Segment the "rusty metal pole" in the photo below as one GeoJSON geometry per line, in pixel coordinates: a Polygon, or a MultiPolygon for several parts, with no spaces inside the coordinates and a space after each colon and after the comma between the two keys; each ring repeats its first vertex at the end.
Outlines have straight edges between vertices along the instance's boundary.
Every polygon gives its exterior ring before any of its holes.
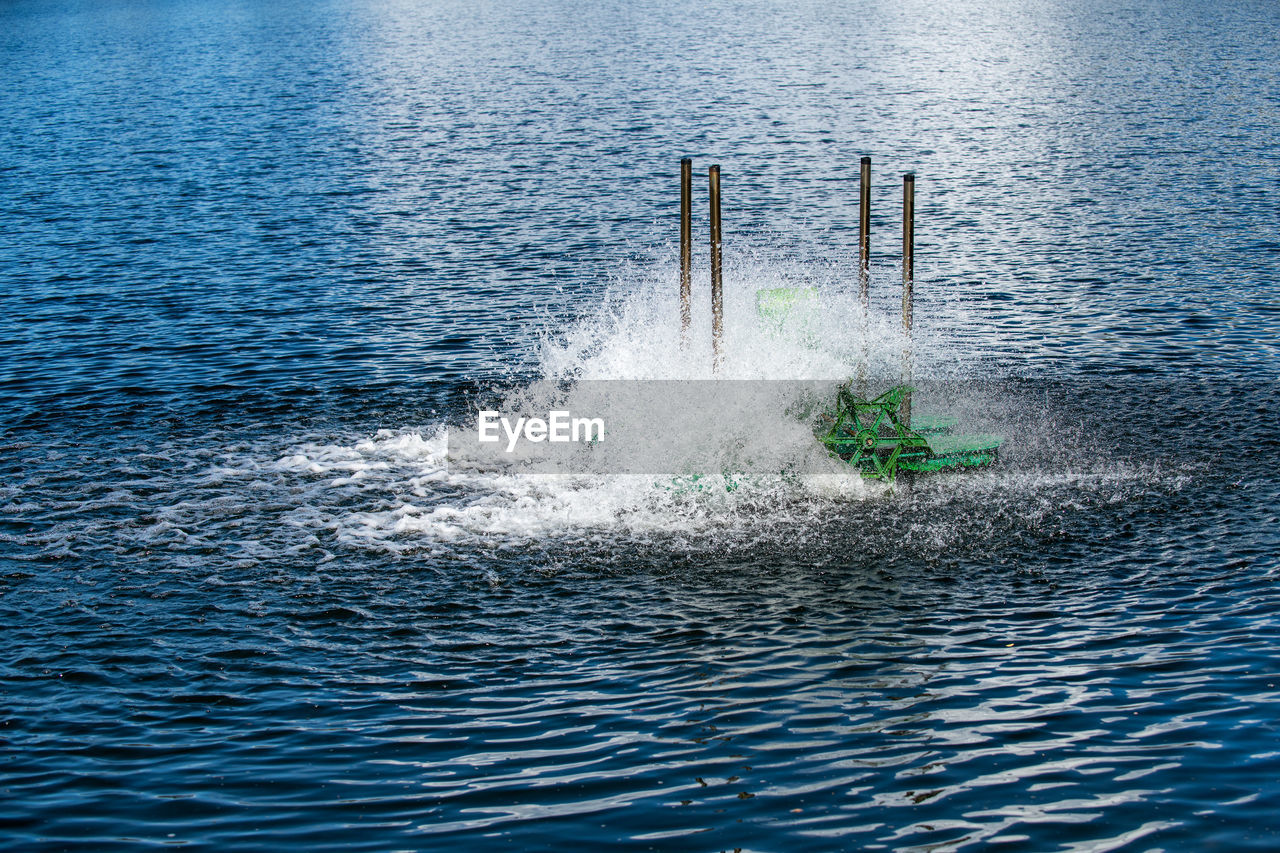
{"type": "Polygon", "coordinates": [[[869,305],[869,262],[870,240],[870,200],[871,158],[865,155],[861,160],[860,190],[859,241],[859,289],[861,301],[864,309],[869,305]]]}
{"type": "MultiPolygon", "coordinates": [[[[913,308],[914,226],[914,211],[915,177],[914,173],[905,173],[903,177],[903,254],[902,265],[903,287],[903,324],[906,337],[906,347],[904,351],[904,365],[905,381],[910,383],[912,375],[911,352],[911,336],[913,308]]],[[[911,417],[911,395],[908,391],[903,400],[903,422],[909,429],[911,417]]]]}
{"type": "Polygon", "coordinates": [[[719,165],[711,165],[709,169],[710,213],[710,254],[712,301],[713,372],[718,371],[721,363],[723,326],[721,239],[721,218],[720,169],[719,165]]]}
{"type": "Polygon", "coordinates": [[[680,162],[681,170],[680,226],[680,296],[681,318],[681,343],[686,344],[691,321],[691,251],[692,243],[691,222],[692,160],[684,157],[680,162]]]}

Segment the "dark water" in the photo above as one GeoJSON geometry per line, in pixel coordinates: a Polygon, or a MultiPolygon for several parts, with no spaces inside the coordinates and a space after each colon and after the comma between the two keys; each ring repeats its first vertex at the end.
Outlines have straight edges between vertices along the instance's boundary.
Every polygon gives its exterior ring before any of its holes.
{"type": "MultiPolygon", "coordinates": [[[[0,2],[0,848],[8,848],[475,849],[1271,850],[1280,845],[1280,599],[1277,366],[1280,362],[1280,9],[1268,2],[787,4],[443,3],[28,2],[0,2]],[[464,422],[475,388],[545,374],[627,379],[670,366],[676,161],[723,165],[730,311],[781,280],[848,289],[857,218],[857,160],[875,157],[876,330],[893,326],[899,172],[917,172],[918,366],[953,381],[968,420],[1007,437],[1000,467],[863,495],[770,480],[757,489],[689,495],[622,479],[568,484],[448,463],[441,429],[464,422]],[[592,342],[540,348],[540,335],[568,328],[592,342]],[[602,293],[621,310],[592,315],[602,293]]],[[[744,344],[749,314],[729,316],[729,368],[823,370],[841,349],[782,353],[744,344]]]]}

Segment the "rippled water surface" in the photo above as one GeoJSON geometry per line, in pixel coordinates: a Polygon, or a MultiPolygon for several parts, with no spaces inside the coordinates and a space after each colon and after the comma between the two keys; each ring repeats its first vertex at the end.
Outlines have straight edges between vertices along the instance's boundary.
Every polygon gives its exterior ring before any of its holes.
{"type": "Polygon", "coordinates": [[[1280,447],[1280,203],[1280,11],[1273,2],[705,3],[693,10],[672,3],[52,2],[0,3],[0,827],[4,849],[424,849],[959,850],[1273,850],[1280,846],[1280,491],[1272,467],[1280,447]],[[671,450],[717,461],[696,483],[644,476],[537,476],[451,457],[448,431],[470,429],[477,400],[508,400],[532,381],[710,379],[703,176],[714,162],[724,171],[727,378],[840,380],[864,365],[872,383],[894,382],[907,341],[898,330],[900,172],[917,173],[915,373],[969,426],[1006,437],[992,469],[879,488],[843,470],[798,478],[727,434],[672,435],[671,450]],[[693,340],[681,349],[675,262],[679,157],[696,158],[693,340]],[[822,311],[806,335],[773,334],[755,321],[756,288],[814,286],[822,311]],[[872,305],[856,302],[858,158],[873,156],[872,305]]]}

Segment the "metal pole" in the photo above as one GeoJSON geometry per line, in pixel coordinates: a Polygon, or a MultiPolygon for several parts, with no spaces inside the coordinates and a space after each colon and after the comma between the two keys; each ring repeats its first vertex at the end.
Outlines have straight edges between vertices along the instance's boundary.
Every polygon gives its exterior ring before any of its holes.
{"type": "Polygon", "coordinates": [[[713,371],[718,371],[721,361],[721,349],[723,326],[721,240],[720,168],[718,164],[709,166],[710,213],[710,249],[712,304],[713,362],[713,371]]]}
{"type": "Polygon", "coordinates": [[[903,174],[903,265],[902,269],[903,279],[903,322],[905,330],[909,336],[912,325],[913,291],[914,237],[914,203],[915,175],[911,173],[903,174]]]}
{"type": "Polygon", "coordinates": [[[869,260],[870,238],[870,200],[871,158],[865,155],[861,160],[860,189],[859,246],[859,272],[860,296],[864,309],[869,303],[869,260]]]}
{"type": "Polygon", "coordinates": [[[859,259],[858,274],[860,302],[862,309],[861,328],[862,348],[857,367],[857,384],[859,396],[867,396],[867,363],[869,359],[869,257],[870,235],[870,193],[871,159],[868,155],[861,158],[860,179],[859,222],[859,259]]]}
{"type": "MultiPolygon", "coordinates": [[[[905,173],[903,177],[903,257],[902,264],[903,286],[903,323],[907,341],[904,357],[904,371],[907,383],[911,381],[912,369],[910,340],[912,325],[913,303],[914,227],[914,203],[915,177],[914,173],[905,173]]],[[[902,416],[903,423],[910,429],[911,413],[911,394],[909,390],[903,399],[902,416]]]]}
{"type": "Polygon", "coordinates": [[[681,161],[680,237],[680,295],[681,317],[681,337],[682,343],[686,342],[691,321],[691,205],[692,183],[692,160],[684,157],[681,161]]]}

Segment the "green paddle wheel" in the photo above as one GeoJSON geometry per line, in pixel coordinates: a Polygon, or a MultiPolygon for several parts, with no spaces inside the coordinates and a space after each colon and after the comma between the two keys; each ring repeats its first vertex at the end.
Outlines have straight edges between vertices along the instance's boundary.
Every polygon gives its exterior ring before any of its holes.
{"type": "MultiPolygon", "coordinates": [[[[996,435],[952,433],[959,420],[951,416],[911,414],[910,397],[914,389],[900,384],[869,400],[853,394],[851,379],[838,387],[835,408],[822,413],[817,431],[818,440],[834,455],[857,469],[863,477],[892,483],[899,474],[916,474],[987,467],[996,461],[1002,438],[996,435]]],[[[822,336],[808,324],[820,311],[818,291],[810,286],[757,290],[757,313],[763,327],[777,335],[790,328],[807,346],[818,346],[822,336]]]]}
{"type": "Polygon", "coordinates": [[[904,385],[896,386],[869,401],[852,393],[850,381],[838,387],[835,409],[822,414],[818,438],[831,453],[859,470],[863,477],[888,482],[894,481],[899,472],[913,474],[986,467],[995,461],[1003,438],[992,435],[955,435],[950,432],[957,423],[955,418],[940,416],[904,417],[904,405],[913,389],[904,385]]]}

